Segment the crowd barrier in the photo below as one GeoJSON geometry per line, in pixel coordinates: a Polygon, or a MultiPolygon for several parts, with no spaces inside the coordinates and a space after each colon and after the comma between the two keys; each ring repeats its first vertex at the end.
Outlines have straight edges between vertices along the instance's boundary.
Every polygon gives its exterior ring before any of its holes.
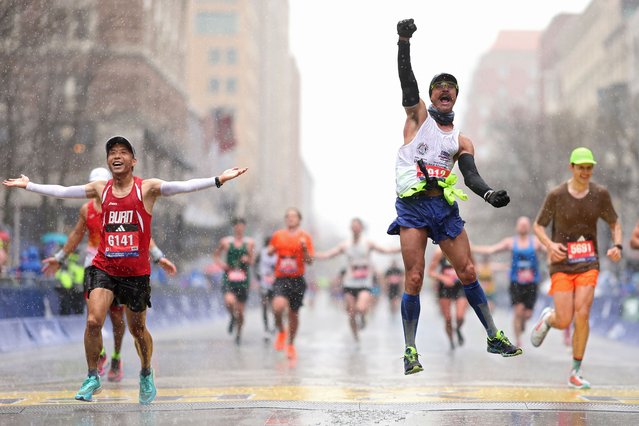
{"type": "MultiPolygon", "coordinates": [[[[36,285],[27,288],[0,287],[0,353],[36,347],[83,341],[86,314],[59,316],[59,295],[47,285],[36,285]]],[[[153,286],[152,291],[152,308],[147,311],[147,322],[151,328],[156,329],[182,325],[197,321],[214,319],[225,313],[220,291],[206,288],[184,288],[164,286],[153,286]]]]}
{"type": "MultiPolygon", "coordinates": [[[[50,281],[34,281],[24,286],[17,286],[15,282],[0,282],[0,353],[36,347],[83,340],[85,314],[61,316],[59,295],[50,281]]],[[[219,289],[197,288],[153,285],[152,290],[152,308],[147,311],[147,322],[153,329],[177,326],[226,315],[219,289]]],[[[601,295],[595,298],[592,308],[590,321],[592,332],[613,339],[620,340],[632,344],[639,344],[639,301],[638,297],[601,295]]],[[[545,306],[552,306],[552,299],[546,295],[540,295],[536,308],[534,319],[545,306]]]]}

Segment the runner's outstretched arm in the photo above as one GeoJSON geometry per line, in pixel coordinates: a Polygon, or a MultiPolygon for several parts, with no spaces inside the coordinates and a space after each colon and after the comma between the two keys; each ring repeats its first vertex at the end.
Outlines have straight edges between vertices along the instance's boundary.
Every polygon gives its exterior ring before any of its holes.
{"type": "Polygon", "coordinates": [[[59,198],[92,198],[98,193],[93,188],[94,185],[92,183],[84,185],[68,186],[45,184],[38,184],[31,182],[27,176],[21,174],[21,178],[9,179],[3,180],[3,184],[8,187],[13,187],[20,188],[43,195],[59,198]]]}
{"type": "Polygon", "coordinates": [[[245,173],[249,169],[236,167],[234,168],[225,170],[221,175],[208,178],[193,179],[186,181],[172,181],[170,182],[158,180],[154,187],[159,186],[160,195],[167,196],[197,191],[215,186],[220,187],[226,182],[235,178],[245,173]]]}

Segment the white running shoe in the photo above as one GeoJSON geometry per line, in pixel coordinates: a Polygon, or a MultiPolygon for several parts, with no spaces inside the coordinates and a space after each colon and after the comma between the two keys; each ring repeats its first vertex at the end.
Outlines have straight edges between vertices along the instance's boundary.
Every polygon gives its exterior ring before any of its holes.
{"type": "Polygon", "coordinates": [[[569,381],[568,383],[570,387],[577,389],[590,389],[590,383],[581,376],[578,371],[574,370],[572,370],[570,374],[569,381]]]}
{"type": "Polygon", "coordinates": [[[547,320],[552,313],[553,309],[549,307],[545,307],[542,311],[538,320],[532,330],[531,337],[531,342],[534,347],[539,347],[542,343],[547,334],[550,329],[550,327],[547,322],[547,320]]]}

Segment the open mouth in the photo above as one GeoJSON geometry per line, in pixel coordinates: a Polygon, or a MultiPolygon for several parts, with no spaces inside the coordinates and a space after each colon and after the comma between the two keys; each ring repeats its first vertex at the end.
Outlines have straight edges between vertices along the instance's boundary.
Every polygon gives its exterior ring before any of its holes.
{"type": "Polygon", "coordinates": [[[450,95],[445,94],[441,96],[440,95],[439,101],[443,103],[450,103],[452,101],[452,97],[451,99],[450,95]]]}
{"type": "Polygon", "coordinates": [[[123,165],[123,162],[119,161],[115,161],[111,163],[113,167],[118,167],[123,165]]]}

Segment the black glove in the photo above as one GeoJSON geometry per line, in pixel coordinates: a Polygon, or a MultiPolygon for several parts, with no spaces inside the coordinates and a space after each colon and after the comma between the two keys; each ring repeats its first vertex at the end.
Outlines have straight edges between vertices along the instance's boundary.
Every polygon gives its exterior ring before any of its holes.
{"type": "Polygon", "coordinates": [[[417,29],[413,19],[407,19],[398,22],[397,27],[397,34],[401,37],[411,38],[413,34],[417,29]]]}
{"type": "Polygon", "coordinates": [[[489,203],[494,207],[498,208],[503,207],[509,204],[510,198],[505,190],[501,190],[495,191],[491,190],[486,193],[484,197],[485,201],[489,203]]]}

